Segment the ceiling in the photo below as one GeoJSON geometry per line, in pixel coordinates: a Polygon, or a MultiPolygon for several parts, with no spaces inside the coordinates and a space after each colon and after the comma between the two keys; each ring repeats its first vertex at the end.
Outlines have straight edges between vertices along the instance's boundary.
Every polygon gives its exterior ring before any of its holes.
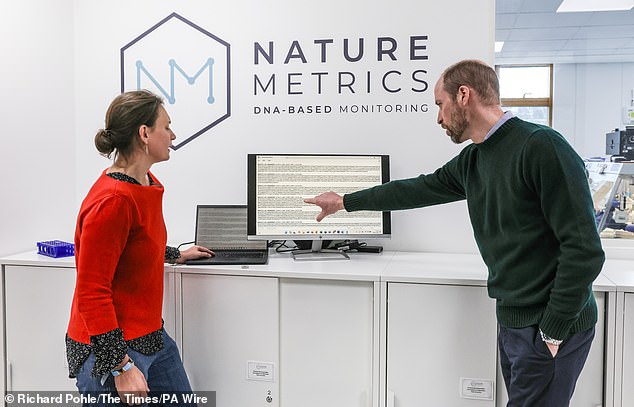
{"type": "Polygon", "coordinates": [[[627,11],[614,11],[571,13],[555,13],[562,0],[496,0],[496,20],[495,41],[505,41],[501,52],[495,54],[495,64],[528,63],[589,63],[612,62],[634,62],[634,9],[627,11]]]}

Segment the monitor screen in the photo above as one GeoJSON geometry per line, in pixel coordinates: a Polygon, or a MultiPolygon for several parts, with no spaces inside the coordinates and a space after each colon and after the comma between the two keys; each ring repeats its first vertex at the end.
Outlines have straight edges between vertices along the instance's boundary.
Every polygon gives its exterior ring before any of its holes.
{"type": "Polygon", "coordinates": [[[318,222],[315,219],[321,209],[314,205],[303,203],[304,199],[313,197],[327,191],[333,191],[341,195],[389,182],[389,156],[385,155],[300,154],[249,154],[247,167],[248,177],[248,239],[284,240],[353,239],[388,237],[391,233],[390,212],[364,211],[352,212],[340,211],[318,222]]]}

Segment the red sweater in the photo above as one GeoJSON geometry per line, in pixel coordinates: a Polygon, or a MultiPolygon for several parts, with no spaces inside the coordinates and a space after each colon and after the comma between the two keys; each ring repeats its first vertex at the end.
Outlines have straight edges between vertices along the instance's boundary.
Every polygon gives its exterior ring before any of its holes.
{"type": "Polygon", "coordinates": [[[152,186],[142,186],[116,180],[105,175],[105,170],[95,183],[82,203],[77,221],[75,236],[75,251],[77,272],[75,289],[67,335],[75,341],[90,344],[90,336],[99,335],[120,328],[126,341],[146,335],[162,327],[162,306],[164,271],[164,258],[167,235],[162,212],[163,186],[159,183],[152,186]]]}

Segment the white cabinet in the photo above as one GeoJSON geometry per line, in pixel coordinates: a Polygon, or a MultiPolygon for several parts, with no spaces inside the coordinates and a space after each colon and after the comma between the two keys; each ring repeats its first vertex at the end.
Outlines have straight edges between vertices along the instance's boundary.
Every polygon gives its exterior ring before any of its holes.
{"type": "Polygon", "coordinates": [[[306,407],[327,405],[331,407],[371,407],[373,402],[373,380],[376,345],[375,333],[374,286],[372,282],[359,282],[217,275],[183,273],[181,278],[182,290],[182,337],[183,359],[194,391],[216,391],[217,404],[228,407],[259,406],[306,407]],[[248,377],[248,361],[261,365],[261,377],[248,377]]]}
{"type": "MultiPolygon", "coordinates": [[[[582,372],[577,382],[573,396],[570,403],[570,407],[595,407],[604,405],[604,392],[605,376],[604,363],[606,352],[606,345],[605,341],[606,333],[606,294],[603,292],[594,292],[598,309],[598,321],[595,328],[595,336],[587,359],[582,372]]],[[[506,406],[508,399],[506,391],[501,373],[498,368],[498,399],[497,406],[500,407],[506,406]]]]}
{"type": "MultiPolygon", "coordinates": [[[[68,368],[65,349],[65,341],[75,283],[76,269],[72,267],[20,265],[4,265],[4,305],[5,313],[4,328],[6,349],[5,370],[7,391],[76,391],[75,380],[68,377],[68,368]]],[[[166,292],[164,304],[165,310],[165,326],[171,334],[174,324],[174,299],[166,292]]],[[[172,284],[166,276],[166,291],[172,290],[172,284]]]]}
{"type": "Polygon", "coordinates": [[[396,283],[387,283],[387,374],[386,406],[391,407],[447,406],[457,407],[495,406],[494,397],[496,376],[497,330],[494,301],[488,298],[486,287],[396,283]]]}
{"type": "Polygon", "coordinates": [[[606,351],[605,347],[606,325],[606,295],[602,292],[595,292],[595,296],[598,309],[598,320],[595,329],[595,336],[587,359],[582,372],[577,382],[576,388],[570,403],[570,407],[595,407],[604,405],[604,363],[606,351]]]}
{"type": "Polygon", "coordinates": [[[279,364],[278,280],[274,278],[196,274],[183,273],[182,277],[182,357],[193,389],[198,392],[216,391],[216,405],[226,407],[280,406],[277,375],[279,364]],[[249,380],[247,367],[249,361],[262,362],[259,375],[255,372],[249,380]],[[270,377],[266,374],[270,368],[270,377]]]}
{"type": "Polygon", "coordinates": [[[374,295],[374,283],[362,281],[339,281],[308,279],[280,279],[280,391],[281,407],[370,407],[379,401],[373,390],[378,387],[373,385],[373,372],[378,370],[378,314],[375,310],[374,295]]]}
{"type": "MultiPolygon", "coordinates": [[[[504,407],[506,399],[504,384],[497,372],[497,327],[494,301],[486,296],[486,270],[478,256],[410,253],[399,253],[336,263],[318,262],[297,263],[274,257],[268,265],[250,269],[234,268],[166,267],[164,310],[165,328],[177,339],[192,386],[198,392],[215,391],[219,407],[379,407],[460,406],[504,407]]],[[[5,377],[8,391],[75,390],[74,380],[68,379],[64,342],[76,274],[72,261],[48,261],[29,254],[3,259],[4,285],[4,327],[5,377]]],[[[634,324],[634,283],[627,280],[633,273],[625,273],[623,285],[605,281],[595,290],[600,316],[594,343],[570,406],[574,407],[629,407],[634,405],[634,324]]]]}
{"type": "Polygon", "coordinates": [[[624,298],[623,331],[623,341],[622,354],[623,356],[621,386],[622,391],[621,398],[621,407],[634,406],[634,318],[634,293],[625,293],[624,298]]]}
{"type": "Polygon", "coordinates": [[[6,373],[7,391],[76,390],[75,381],[69,378],[65,352],[65,337],[74,287],[75,268],[36,267],[28,266],[5,266],[5,315],[6,373]]]}

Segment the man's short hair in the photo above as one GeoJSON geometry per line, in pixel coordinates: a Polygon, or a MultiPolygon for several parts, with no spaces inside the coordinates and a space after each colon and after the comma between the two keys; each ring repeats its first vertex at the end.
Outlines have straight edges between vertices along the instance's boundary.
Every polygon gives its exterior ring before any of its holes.
{"type": "Polygon", "coordinates": [[[482,61],[474,60],[463,60],[451,66],[445,70],[442,76],[444,90],[454,97],[458,92],[459,87],[464,85],[469,87],[475,91],[485,105],[500,105],[499,82],[495,70],[482,61]]]}

